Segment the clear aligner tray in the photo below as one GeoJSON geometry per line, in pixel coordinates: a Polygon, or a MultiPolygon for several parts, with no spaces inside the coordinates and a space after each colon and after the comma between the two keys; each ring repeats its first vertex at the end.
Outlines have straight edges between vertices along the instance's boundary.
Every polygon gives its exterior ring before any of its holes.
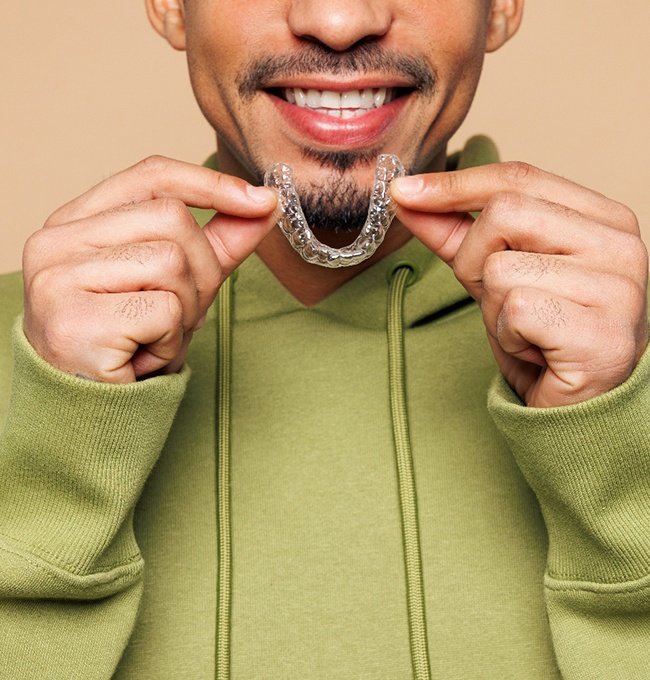
{"type": "Polygon", "coordinates": [[[276,189],[278,194],[278,225],[294,249],[308,262],[330,268],[356,265],[372,256],[382,242],[395,215],[397,206],[390,194],[389,187],[393,178],[404,176],[405,172],[402,163],[396,155],[384,154],[378,157],[373,187],[367,219],[359,235],[351,245],[337,249],[326,245],[316,238],[306,221],[295,186],[291,167],[283,163],[278,163],[272,166],[265,175],[265,186],[276,189]]]}

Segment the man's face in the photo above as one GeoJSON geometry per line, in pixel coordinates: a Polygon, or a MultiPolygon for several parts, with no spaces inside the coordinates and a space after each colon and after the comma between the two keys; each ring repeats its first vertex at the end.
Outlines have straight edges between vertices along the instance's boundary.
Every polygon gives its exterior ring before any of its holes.
{"type": "Polygon", "coordinates": [[[266,168],[278,161],[292,165],[307,217],[314,226],[330,227],[343,222],[355,227],[365,216],[376,157],[381,153],[396,153],[410,172],[442,169],[447,141],[466,115],[478,81],[484,55],[491,4],[489,0],[185,0],[185,19],[189,68],[196,97],[206,118],[218,133],[220,149],[230,172],[261,183],[266,168]]]}

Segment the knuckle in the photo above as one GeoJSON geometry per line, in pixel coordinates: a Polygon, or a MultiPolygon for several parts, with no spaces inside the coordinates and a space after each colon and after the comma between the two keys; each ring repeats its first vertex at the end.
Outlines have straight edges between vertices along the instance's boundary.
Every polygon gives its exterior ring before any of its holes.
{"type": "Polygon", "coordinates": [[[639,238],[634,238],[633,252],[635,261],[636,261],[639,268],[643,274],[647,276],[649,264],[649,255],[647,245],[639,238]]]}
{"type": "Polygon", "coordinates": [[[182,304],[177,295],[169,291],[163,291],[161,295],[164,301],[165,308],[165,312],[169,321],[170,330],[175,331],[182,330],[183,324],[183,309],[182,304]]]}
{"type": "Polygon", "coordinates": [[[470,274],[469,267],[469,258],[465,254],[465,250],[461,245],[453,261],[452,268],[455,275],[460,282],[467,282],[470,274]]]}
{"type": "Polygon", "coordinates": [[[640,226],[638,218],[635,212],[628,206],[622,203],[614,202],[616,214],[616,218],[618,222],[625,231],[635,235],[640,235],[640,226]]]}
{"type": "Polygon", "coordinates": [[[185,252],[180,245],[172,241],[163,241],[159,247],[159,258],[164,267],[166,273],[175,278],[179,278],[184,279],[188,277],[189,273],[189,263],[185,252]]]}
{"type": "Polygon", "coordinates": [[[442,193],[453,198],[463,193],[464,182],[463,177],[464,177],[462,172],[449,172],[441,174],[440,178],[442,193]]]}
{"type": "Polygon", "coordinates": [[[161,155],[155,154],[147,157],[137,163],[134,167],[135,171],[139,174],[146,177],[155,176],[164,171],[168,168],[172,161],[168,158],[161,155]]]}
{"type": "Polygon", "coordinates": [[[214,175],[213,184],[211,188],[215,195],[219,196],[220,195],[233,197],[238,194],[246,196],[249,185],[246,181],[241,178],[232,176],[221,172],[215,172],[214,175]]]}
{"type": "Polygon", "coordinates": [[[66,315],[62,315],[56,314],[47,319],[47,322],[40,325],[38,335],[36,342],[41,356],[52,363],[57,364],[70,355],[71,350],[78,342],[78,329],[75,330],[74,325],[66,315]]]}
{"type": "Polygon", "coordinates": [[[605,330],[612,339],[606,353],[608,368],[610,372],[623,374],[625,378],[630,374],[637,354],[637,343],[635,334],[627,331],[627,329],[617,328],[612,329],[610,324],[605,324],[605,330]]]}
{"type": "Polygon", "coordinates": [[[206,291],[208,294],[208,299],[214,298],[217,294],[224,279],[223,272],[219,264],[209,273],[208,279],[206,285],[206,291]]]}
{"type": "Polygon", "coordinates": [[[55,225],[59,222],[59,217],[62,212],[62,208],[59,208],[53,212],[48,216],[43,225],[43,228],[47,229],[55,225]]]}
{"type": "Polygon", "coordinates": [[[158,219],[167,226],[173,228],[175,234],[180,229],[185,230],[193,224],[193,220],[186,205],[179,199],[168,197],[157,199],[152,202],[152,209],[157,212],[158,219]]]}
{"type": "Polygon", "coordinates": [[[39,230],[28,237],[23,248],[22,260],[23,264],[23,270],[27,275],[36,267],[43,257],[44,243],[47,239],[44,235],[43,231],[39,230]]]}
{"type": "Polygon", "coordinates": [[[509,161],[502,164],[502,168],[504,179],[508,185],[511,185],[516,188],[526,188],[534,179],[535,175],[538,171],[534,166],[522,161],[509,161]]]}
{"type": "Polygon", "coordinates": [[[620,232],[617,234],[618,240],[618,245],[616,251],[617,255],[622,259],[622,269],[632,276],[645,276],[648,269],[648,251],[646,246],[639,236],[635,234],[626,232],[620,232]]]}
{"type": "Polygon", "coordinates": [[[48,300],[55,296],[63,280],[66,273],[62,267],[54,266],[49,267],[43,267],[30,272],[25,278],[25,297],[33,304],[37,304],[44,300],[48,300]]]}
{"type": "Polygon", "coordinates": [[[506,214],[522,209],[524,200],[522,196],[513,192],[502,191],[494,194],[489,198],[481,214],[479,222],[484,226],[487,224],[493,224],[503,219],[506,214]]]}
{"type": "Polygon", "coordinates": [[[530,302],[524,288],[519,287],[511,289],[505,296],[503,307],[507,319],[511,322],[521,317],[527,313],[530,308],[530,302]]]}
{"type": "Polygon", "coordinates": [[[647,291],[645,281],[641,282],[627,277],[620,282],[620,287],[615,296],[616,304],[617,309],[625,316],[630,316],[636,319],[640,317],[644,317],[647,310],[647,291]]]}
{"type": "Polygon", "coordinates": [[[484,264],[482,279],[484,288],[489,292],[501,290],[504,286],[505,281],[507,277],[507,268],[504,253],[500,251],[492,254],[488,256],[484,264]]]}
{"type": "MultiPolygon", "coordinates": [[[[218,171],[214,173],[214,181],[215,189],[218,190],[223,189],[227,182],[226,176],[222,173],[218,171]]],[[[238,183],[235,178],[230,178],[230,181],[233,182],[238,183]]],[[[241,181],[243,185],[245,183],[241,180],[238,180],[241,181]]]]}

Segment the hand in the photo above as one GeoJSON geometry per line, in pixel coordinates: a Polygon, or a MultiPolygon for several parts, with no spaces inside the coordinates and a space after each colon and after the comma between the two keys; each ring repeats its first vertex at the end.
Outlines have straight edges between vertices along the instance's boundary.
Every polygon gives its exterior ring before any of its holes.
{"type": "Polygon", "coordinates": [[[25,302],[24,332],[39,356],[60,370],[95,380],[117,383],[132,382],[151,373],[177,371],[181,368],[193,331],[199,327],[222,282],[257,246],[274,224],[275,195],[268,189],[251,187],[244,181],[206,168],[160,157],[152,157],[110,178],[50,215],[44,227],[28,239],[24,254],[25,302]],[[218,214],[201,230],[186,206],[218,210],[218,214]]]}
{"type": "Polygon", "coordinates": [[[628,208],[588,189],[522,163],[505,163],[446,173],[432,173],[393,181],[392,194],[400,206],[397,219],[453,269],[457,278],[480,305],[492,350],[507,381],[528,406],[549,407],[581,402],[604,393],[623,383],[631,375],[648,342],[647,301],[648,260],[635,216],[628,208]],[[481,212],[474,221],[469,212],[481,212]]]}

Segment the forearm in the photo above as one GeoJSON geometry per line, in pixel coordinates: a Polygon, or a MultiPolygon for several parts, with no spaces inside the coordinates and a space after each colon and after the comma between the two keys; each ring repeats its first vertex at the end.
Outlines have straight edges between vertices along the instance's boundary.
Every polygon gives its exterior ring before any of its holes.
{"type": "Polygon", "coordinates": [[[553,409],[530,409],[523,406],[501,379],[493,390],[490,399],[490,408],[497,424],[508,441],[522,471],[538,497],[549,534],[549,555],[545,582],[548,611],[559,665],[567,680],[587,678],[646,678],[650,663],[650,427],[647,422],[650,409],[650,353],[646,353],[636,371],[624,385],[594,400],[573,406],[553,409]]]}
{"type": "Polygon", "coordinates": [[[2,664],[18,664],[3,670],[7,677],[19,677],[26,669],[46,664],[51,670],[41,677],[55,677],[59,664],[68,669],[60,677],[83,677],[84,658],[101,645],[107,665],[117,663],[137,612],[144,564],[132,531],[132,515],[143,486],[162,449],[185,388],[187,372],[126,385],[97,384],[59,372],[40,359],[30,347],[17,325],[14,331],[15,361],[9,408],[0,443],[0,593],[4,634],[0,638],[2,664]]]}

